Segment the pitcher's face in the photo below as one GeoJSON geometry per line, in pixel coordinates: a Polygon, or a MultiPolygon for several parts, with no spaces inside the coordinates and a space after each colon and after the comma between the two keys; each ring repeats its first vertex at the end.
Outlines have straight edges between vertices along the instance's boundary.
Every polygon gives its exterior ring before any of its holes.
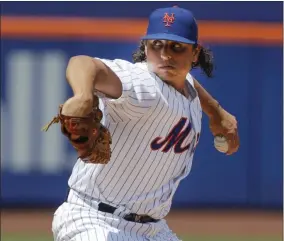
{"type": "Polygon", "coordinates": [[[192,63],[197,61],[199,52],[198,49],[194,48],[193,45],[173,41],[161,40],[148,40],[146,43],[146,48],[145,48],[147,59],[147,63],[150,70],[159,76],[162,80],[171,85],[175,87],[183,86],[185,81],[186,76],[191,69],[192,63]]]}

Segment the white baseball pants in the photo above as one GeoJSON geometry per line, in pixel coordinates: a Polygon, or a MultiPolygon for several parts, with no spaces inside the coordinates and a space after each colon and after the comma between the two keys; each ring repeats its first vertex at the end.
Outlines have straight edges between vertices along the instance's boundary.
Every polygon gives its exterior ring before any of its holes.
{"type": "Polygon", "coordinates": [[[52,224],[52,229],[55,241],[180,241],[176,235],[170,230],[165,220],[161,220],[156,223],[139,223],[126,221],[122,218],[115,215],[99,211],[93,208],[81,206],[80,205],[64,202],[55,212],[52,224]]]}

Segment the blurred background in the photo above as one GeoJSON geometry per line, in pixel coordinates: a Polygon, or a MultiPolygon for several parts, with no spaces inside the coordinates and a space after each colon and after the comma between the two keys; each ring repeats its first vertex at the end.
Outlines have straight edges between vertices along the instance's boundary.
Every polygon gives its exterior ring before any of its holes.
{"type": "Polygon", "coordinates": [[[184,240],[205,241],[274,241],[282,240],[283,181],[282,176],[283,162],[283,13],[282,2],[168,2],[1,2],[1,193],[1,235],[3,241],[51,241],[51,223],[53,211],[64,201],[67,189],[67,181],[76,158],[76,154],[60,132],[59,125],[55,125],[46,134],[39,130],[57,114],[57,106],[73,94],[65,80],[65,69],[70,56],[84,54],[103,58],[132,60],[131,55],[137,47],[140,37],[146,31],[147,19],[151,11],[157,8],[177,5],[192,10],[200,26],[200,38],[203,45],[211,48],[214,53],[216,65],[215,78],[207,79],[197,68],[191,72],[214,97],[218,99],[222,106],[237,117],[241,144],[238,153],[231,156],[225,156],[214,149],[212,136],[209,130],[207,117],[203,116],[203,129],[190,174],[182,183],[175,196],[172,211],[167,219],[171,228],[184,240]]]}

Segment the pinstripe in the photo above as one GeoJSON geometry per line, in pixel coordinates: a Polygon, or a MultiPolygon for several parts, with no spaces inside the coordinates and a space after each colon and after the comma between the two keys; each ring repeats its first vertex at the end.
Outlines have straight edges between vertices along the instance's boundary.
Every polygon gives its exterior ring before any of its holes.
{"type": "MultiPolygon", "coordinates": [[[[81,210],[80,214],[81,220],[83,219],[82,216],[82,207],[79,209],[81,210]]],[[[77,226],[76,227],[76,223],[74,219],[72,218],[76,229],[79,230],[77,226]]],[[[83,180],[83,178],[81,178],[81,182],[80,187],[81,185],[80,190],[82,188],[83,180]]],[[[87,171],[87,169],[85,169],[84,176],[86,175],[87,171]]],[[[80,233],[80,240],[82,240],[82,235],[81,237],[82,233],[80,233]]],[[[82,163],[83,167],[85,164],[86,163],[82,163]]],[[[84,221],[83,223],[84,228],[85,226],[84,221]]],[[[78,202],[78,198],[77,196],[77,200],[78,202]]],[[[88,233],[87,234],[88,236],[88,233]]]]}
{"type": "MultiPolygon", "coordinates": [[[[129,136],[129,132],[127,136],[124,135],[124,136],[121,135],[119,139],[120,142],[123,136],[125,140],[123,140],[121,144],[124,145],[126,143],[127,139],[128,135],[129,136]]],[[[117,169],[114,173],[114,176],[122,167],[123,169],[123,163],[119,163],[121,164],[117,165],[117,169]]],[[[111,183],[117,181],[113,179],[109,179],[111,180],[107,183],[105,188],[107,188],[110,184],[111,183]]],[[[133,125],[133,123],[129,122],[125,127],[129,124],[132,124],[131,130],[132,129],[133,129],[135,125],[133,125]]],[[[122,149],[120,149],[118,153],[119,156],[122,152],[122,149]]],[[[113,191],[113,187],[110,191],[110,192],[113,191]]],[[[124,133],[126,133],[125,131],[124,133]]],[[[122,159],[123,161],[123,158],[122,159]]]]}
{"type": "MultiPolygon", "coordinates": [[[[129,153],[126,153],[125,155],[120,158],[123,160],[117,171],[121,171],[119,172],[123,174],[120,175],[121,178],[125,172],[128,167],[129,169],[129,163],[130,161],[127,162],[127,164],[124,164],[128,159],[124,157],[129,153]]],[[[138,122],[134,125],[133,126],[127,135],[127,139],[129,137],[132,131],[133,129],[134,131],[134,129],[138,123],[138,122]]],[[[114,192],[113,191],[116,185],[114,185],[112,189],[111,188],[110,192],[114,192]]],[[[123,153],[123,148],[122,148],[120,153],[118,154],[123,153]]],[[[125,183],[128,180],[125,180],[124,185],[125,183]]],[[[106,188],[108,186],[107,184],[106,188]]],[[[121,188],[123,185],[121,186],[120,184],[121,188]]],[[[140,129],[141,131],[141,128],[140,129]]]]}
{"type": "MultiPolygon", "coordinates": [[[[69,236],[68,227],[66,226],[65,225],[66,229],[66,235],[71,241],[71,237],[69,236]]],[[[67,216],[67,220],[68,218],[69,220],[70,212],[68,212],[67,216]]],[[[62,216],[62,220],[63,218],[65,216],[62,216]]],[[[70,231],[71,233],[71,230],[70,231]]]]}
{"type": "MultiPolygon", "coordinates": [[[[90,222],[90,225],[92,223],[91,215],[90,215],[91,210],[89,210],[89,222],[90,222]]],[[[96,229],[93,229],[93,227],[92,227],[92,230],[94,230],[95,233],[96,240],[100,240],[98,239],[98,235],[97,235],[96,229]]],[[[91,241],[91,238],[90,241],[91,241]]],[[[91,225],[92,226],[92,225],[91,225]]]]}
{"type": "Polygon", "coordinates": [[[132,241],[133,239],[138,240],[138,237],[136,233],[131,231],[133,230],[133,228],[137,225],[135,224],[137,223],[134,222],[130,223],[132,226],[130,229],[130,235],[132,239],[133,237],[132,241]],[[131,236],[133,235],[131,234],[136,235],[136,238],[131,236]]]}
{"type": "MultiPolygon", "coordinates": [[[[173,171],[173,175],[172,176],[176,178],[179,178],[182,174],[183,173],[182,170],[186,167],[188,163],[180,162],[176,162],[179,164],[177,165],[176,166],[173,171]]],[[[185,155],[187,156],[188,153],[190,153],[191,149],[193,145],[192,145],[185,155]]],[[[190,162],[190,158],[189,156],[189,161],[187,162],[190,162]]],[[[180,157],[181,159],[181,156],[180,157]]]]}
{"type": "MultiPolygon", "coordinates": [[[[109,176],[111,171],[115,171],[114,170],[119,168],[120,164],[120,163],[115,162],[110,164],[111,166],[111,168],[101,170],[103,171],[97,175],[96,180],[100,178],[102,175],[101,181],[98,181],[98,185],[100,185],[104,180],[103,176],[109,176]]],[[[117,125],[125,126],[122,128],[116,128],[116,130],[119,130],[122,131],[115,136],[119,135],[118,138],[119,141],[120,137],[122,134],[124,130],[129,122],[125,124],[120,123],[117,125]]],[[[113,154],[117,155],[116,152],[116,146],[119,142],[117,141],[113,148],[113,154]]],[[[118,151],[119,152],[120,152],[119,148],[118,151]]],[[[114,139],[113,141],[115,141],[114,139]]]]}
{"type": "MultiPolygon", "coordinates": [[[[178,107],[179,108],[173,108],[167,116],[168,116],[168,120],[167,118],[166,121],[165,120],[163,127],[160,123],[160,125],[162,128],[160,134],[157,136],[161,136],[163,132],[164,133],[169,133],[169,131],[171,127],[172,126],[167,125],[167,123],[175,123],[177,121],[178,117],[174,117],[177,115],[172,113],[174,112],[172,111],[177,110],[177,113],[180,108],[179,104],[178,107]]],[[[153,185],[153,189],[157,189],[156,188],[158,185],[154,186],[153,185]]],[[[161,154],[163,155],[162,158],[163,160],[165,154],[161,154]]],[[[174,101],[173,99],[173,103],[174,105],[174,101]]],[[[152,182],[155,183],[157,182],[152,182]]]]}
{"type": "MultiPolygon", "coordinates": [[[[73,216],[71,216],[71,217],[73,221],[73,225],[74,223],[75,229],[78,231],[76,232],[80,231],[77,229],[75,221],[73,216]]],[[[77,182],[79,178],[79,174],[76,179],[76,183],[77,182]]],[[[79,171],[79,163],[77,166],[77,167],[79,171]]],[[[73,196],[71,197],[72,199],[73,201],[73,196]]],[[[75,201],[74,200],[74,202],[75,202],[75,201]]]]}
{"type": "Polygon", "coordinates": [[[94,230],[96,238],[97,241],[99,241],[98,235],[96,229],[96,227],[94,230]]]}
{"type": "MultiPolygon", "coordinates": [[[[152,168],[152,166],[154,163],[153,161],[149,166],[149,167],[146,172],[147,173],[149,173],[149,170],[151,170],[155,171],[157,166],[162,164],[160,162],[161,158],[160,160],[156,162],[156,167],[154,168],[152,168]]],[[[151,178],[153,175],[152,174],[150,175],[151,177],[146,179],[148,179],[148,182],[145,184],[143,190],[142,188],[142,192],[144,192],[146,187],[151,180],[151,178]]],[[[136,190],[138,190],[142,187],[139,187],[142,183],[143,182],[140,182],[138,187],[137,186],[136,190]]],[[[147,160],[145,164],[147,165],[148,160],[151,161],[151,159],[147,157],[146,160],[147,160]]],[[[160,118],[164,119],[164,115],[165,117],[167,113],[166,111],[163,116],[160,118]]],[[[141,205],[140,205],[138,209],[140,212],[141,205]]],[[[132,209],[135,204],[134,202],[133,205],[133,206],[131,207],[132,209]]],[[[166,119],[165,123],[166,123],[168,119],[166,119]]],[[[157,152],[155,156],[158,154],[157,152]]],[[[142,155],[140,158],[141,160],[142,155]]],[[[131,199],[133,196],[132,194],[132,196],[131,199]]],[[[154,136],[154,133],[153,134],[154,136]]],[[[162,159],[162,156],[161,157],[162,159]]]]}
{"type": "Polygon", "coordinates": [[[133,119],[137,117],[137,118],[141,117],[144,113],[142,112],[138,112],[137,110],[135,111],[130,108],[125,108],[124,106],[120,106],[120,109],[126,113],[126,115],[130,117],[130,119],[133,119]],[[129,113],[132,112],[131,114],[129,113]]]}
{"type": "Polygon", "coordinates": [[[112,120],[110,121],[114,123],[115,121],[113,117],[112,118],[111,114],[108,113],[106,116],[106,119],[110,119],[112,120]]]}
{"type": "Polygon", "coordinates": [[[148,109],[149,107],[148,106],[144,106],[134,105],[133,103],[129,102],[129,98],[128,100],[126,100],[128,106],[134,107],[136,109],[148,109]]]}
{"type": "MultiPolygon", "coordinates": [[[[106,241],[108,236],[107,234],[106,232],[107,232],[105,228],[100,229],[102,230],[105,238],[106,241]]],[[[106,215],[106,214],[105,213],[105,215],[106,215]]]]}
{"type": "MultiPolygon", "coordinates": [[[[132,186],[132,189],[139,190],[139,187],[142,183],[142,181],[138,182],[136,182],[132,184],[129,188],[129,189],[126,190],[126,192],[129,192],[129,190],[132,186]],[[135,186],[135,184],[138,184],[138,186],[135,186]]],[[[140,174],[143,167],[143,165],[139,165],[142,167],[137,171],[137,173],[134,179],[137,179],[139,172],[140,174]]],[[[128,202],[130,201],[133,196],[134,196],[135,192],[133,192],[133,195],[129,198],[128,202]]],[[[138,164],[141,163],[140,161],[142,157],[142,155],[139,157],[138,164]]],[[[147,168],[146,172],[147,174],[149,170],[151,166],[151,165],[150,163],[148,170],[147,168]]],[[[146,152],[145,151],[145,148],[149,145],[147,144],[143,150],[142,153],[146,152]]],[[[145,163],[147,167],[147,161],[149,160],[150,162],[150,159],[146,158],[146,162],[145,163]]],[[[151,132],[145,132],[145,133],[142,139],[144,140],[145,134],[149,133],[151,132]]],[[[156,111],[156,108],[154,112],[159,113],[163,110],[163,108],[160,111],[160,112],[156,111]]],[[[150,126],[151,129],[152,125],[155,122],[152,122],[150,126]]],[[[125,187],[123,184],[122,187],[125,187]]],[[[159,105],[156,106],[156,107],[157,108],[159,105]]],[[[140,176],[144,176],[143,174],[140,176]]],[[[164,107],[166,105],[162,106],[164,107]]],[[[155,118],[152,119],[155,120],[155,118]]],[[[133,207],[132,205],[131,209],[133,207]]],[[[130,175],[132,174],[131,172],[130,175]]],[[[149,121],[150,123],[150,120],[149,121]]]]}
{"type": "MultiPolygon", "coordinates": [[[[144,138],[141,138],[141,142],[139,143],[139,146],[143,140],[144,138]]],[[[125,187],[125,183],[123,185],[121,185],[121,187],[125,187]]],[[[133,156],[129,157],[128,159],[132,159],[133,156]]],[[[129,174],[130,177],[132,175],[132,172],[129,174]]],[[[136,136],[135,136],[136,139],[137,135],[139,132],[137,132],[136,136]]],[[[146,132],[144,133],[144,136],[145,136],[146,132]]],[[[123,176],[124,172],[122,173],[123,176]]],[[[135,152],[133,154],[135,154],[135,152]]],[[[139,161],[138,161],[139,164],[139,161]]],[[[124,170],[125,171],[126,169],[124,170]]],[[[127,167],[127,165],[126,166],[127,167]]],[[[128,170],[129,171],[129,169],[128,170]]],[[[141,121],[141,120],[140,120],[141,121]]],[[[141,126],[142,126],[142,125],[141,126]]],[[[142,132],[143,133],[143,132],[142,132]]],[[[128,154],[128,153],[127,153],[128,154]]],[[[141,158],[141,157],[140,157],[141,158]]],[[[133,170],[132,170],[133,171],[133,170]]],[[[131,183],[131,182],[130,182],[131,183]]],[[[136,183],[137,183],[137,182],[136,183]]]]}
{"type": "Polygon", "coordinates": [[[111,112],[113,116],[113,118],[119,122],[119,121],[123,121],[123,116],[120,116],[122,115],[118,113],[117,110],[116,110],[111,106],[108,107],[111,109],[111,112]]]}
{"type": "MultiPolygon", "coordinates": [[[[161,175],[162,171],[166,171],[167,167],[168,166],[164,165],[163,166],[157,174],[158,175],[153,176],[157,178],[156,179],[155,178],[154,183],[158,183],[158,181],[159,177],[163,176],[161,175]]],[[[164,185],[161,186],[162,181],[162,179],[159,184],[161,187],[163,193],[164,185]]],[[[160,192],[160,190],[156,190],[154,193],[154,196],[156,197],[156,193],[159,192],[160,192]]],[[[155,198],[155,204],[154,202],[155,207],[157,205],[155,205],[158,200],[158,199],[159,198],[155,198]]],[[[167,157],[166,161],[171,158],[169,157],[167,157]]],[[[140,207],[141,209],[138,210],[141,211],[142,208],[141,207],[140,205],[140,207]]],[[[145,211],[146,207],[145,206],[144,213],[146,210],[145,211]]],[[[153,205],[152,209],[154,207],[153,205]]]]}
{"type": "MultiPolygon", "coordinates": [[[[179,113],[181,110],[182,114],[178,114],[174,113],[173,116],[180,116],[180,115],[184,116],[184,108],[185,110],[184,105],[182,109],[181,107],[180,109],[181,105],[178,105],[177,108],[175,106],[174,109],[177,109],[177,113],[179,113]]],[[[175,168],[173,168],[173,174],[169,176],[175,177],[178,174],[174,174],[176,169],[178,166],[183,164],[184,163],[179,161],[179,160],[181,157],[181,155],[175,163],[175,168]]],[[[173,121],[173,123],[176,123],[178,120],[178,118],[175,118],[173,121]]],[[[175,95],[177,99],[177,92],[175,92],[175,95]]],[[[166,131],[169,132],[169,131],[170,130],[166,131]]]]}
{"type": "MultiPolygon", "coordinates": [[[[123,228],[123,231],[126,235],[126,230],[127,226],[131,223],[130,222],[126,224],[123,228]]],[[[130,240],[128,238],[127,236],[127,240],[130,240]]]]}
{"type": "MultiPolygon", "coordinates": [[[[88,185],[86,185],[86,186],[83,199],[87,198],[86,197],[86,193],[88,193],[86,191],[88,187],[88,185]]],[[[83,226],[86,232],[88,229],[85,224],[85,222],[82,222],[83,226]]],[[[81,209],[80,215],[82,220],[83,220],[82,213],[82,206],[81,209]]],[[[87,231],[88,241],[90,241],[89,233],[87,231]]],[[[87,173],[87,168],[85,174],[86,176],[87,173]]],[[[81,183],[83,183],[83,178],[82,181],[81,183]]],[[[93,173],[92,174],[93,176],[93,173]]]]}

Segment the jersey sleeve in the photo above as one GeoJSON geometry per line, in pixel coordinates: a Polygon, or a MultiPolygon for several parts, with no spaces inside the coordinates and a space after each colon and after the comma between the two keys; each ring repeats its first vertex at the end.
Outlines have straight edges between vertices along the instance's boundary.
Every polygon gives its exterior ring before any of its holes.
{"type": "Polygon", "coordinates": [[[112,60],[100,59],[103,63],[107,65],[119,78],[122,84],[122,95],[117,99],[112,99],[105,96],[101,96],[104,100],[105,105],[107,106],[109,115],[114,122],[126,121],[130,119],[135,119],[140,118],[148,112],[153,105],[156,100],[156,90],[155,81],[150,75],[147,70],[142,69],[131,63],[127,61],[118,59],[112,60]]]}

